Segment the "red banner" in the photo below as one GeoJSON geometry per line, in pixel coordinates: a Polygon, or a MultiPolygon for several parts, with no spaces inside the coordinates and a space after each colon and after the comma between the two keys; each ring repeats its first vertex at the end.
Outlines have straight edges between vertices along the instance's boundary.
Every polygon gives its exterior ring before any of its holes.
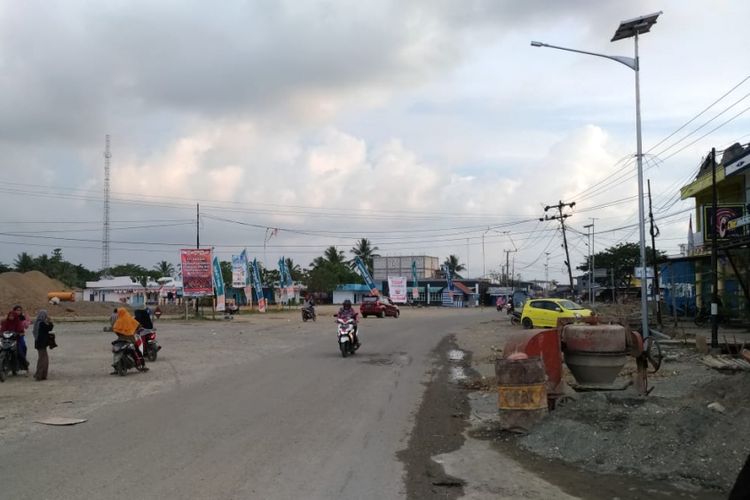
{"type": "Polygon", "coordinates": [[[213,295],[212,268],[212,256],[211,249],[181,249],[181,257],[183,288],[183,293],[185,297],[208,296],[213,295]]]}

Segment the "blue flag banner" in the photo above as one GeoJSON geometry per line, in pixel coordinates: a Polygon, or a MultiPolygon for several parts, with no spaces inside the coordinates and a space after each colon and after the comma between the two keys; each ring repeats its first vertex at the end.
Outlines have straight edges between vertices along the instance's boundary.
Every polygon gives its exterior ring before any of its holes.
{"type": "Polygon", "coordinates": [[[355,259],[355,264],[360,274],[373,295],[378,295],[379,292],[376,286],[372,277],[361,259],[357,256],[355,259]]]}
{"type": "Polygon", "coordinates": [[[254,286],[256,291],[256,297],[258,304],[259,312],[266,312],[266,300],[263,294],[262,283],[261,285],[260,274],[257,259],[254,259],[252,265],[254,286]]]}
{"type": "Polygon", "coordinates": [[[225,311],[225,292],[223,278],[220,263],[217,256],[213,256],[213,284],[217,299],[216,310],[220,312],[225,311]]]}
{"type": "Polygon", "coordinates": [[[449,291],[453,291],[454,289],[452,278],[450,270],[448,266],[444,264],[442,267],[446,280],[448,288],[449,291]]]}

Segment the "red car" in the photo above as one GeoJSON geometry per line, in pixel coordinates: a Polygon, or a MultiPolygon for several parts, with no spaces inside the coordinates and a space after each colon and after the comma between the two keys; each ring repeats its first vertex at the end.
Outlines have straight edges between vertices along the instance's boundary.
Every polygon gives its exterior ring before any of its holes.
{"type": "Polygon", "coordinates": [[[400,312],[398,306],[391,301],[388,297],[371,295],[363,297],[363,300],[360,306],[360,313],[364,319],[371,314],[382,318],[386,316],[391,316],[395,318],[399,318],[400,312]]]}

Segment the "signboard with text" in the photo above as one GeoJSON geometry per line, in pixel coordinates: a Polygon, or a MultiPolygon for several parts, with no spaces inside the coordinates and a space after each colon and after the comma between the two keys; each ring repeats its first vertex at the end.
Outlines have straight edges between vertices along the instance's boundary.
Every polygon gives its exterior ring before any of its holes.
{"type": "Polygon", "coordinates": [[[184,296],[191,297],[209,296],[213,294],[212,271],[212,253],[211,249],[181,249],[181,264],[184,296]]]}
{"type": "Polygon", "coordinates": [[[405,277],[388,277],[388,281],[389,293],[391,300],[395,303],[407,303],[407,281],[405,277]]]}

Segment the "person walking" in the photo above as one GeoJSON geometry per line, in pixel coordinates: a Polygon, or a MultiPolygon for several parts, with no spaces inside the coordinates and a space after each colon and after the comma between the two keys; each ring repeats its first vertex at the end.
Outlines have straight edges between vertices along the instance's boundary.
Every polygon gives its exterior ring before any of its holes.
{"type": "Polygon", "coordinates": [[[34,346],[38,353],[38,358],[36,372],[34,376],[35,380],[39,381],[47,379],[49,362],[49,358],[47,348],[50,347],[50,333],[54,326],[50,319],[46,310],[40,310],[37,315],[36,319],[33,326],[34,346]]]}

